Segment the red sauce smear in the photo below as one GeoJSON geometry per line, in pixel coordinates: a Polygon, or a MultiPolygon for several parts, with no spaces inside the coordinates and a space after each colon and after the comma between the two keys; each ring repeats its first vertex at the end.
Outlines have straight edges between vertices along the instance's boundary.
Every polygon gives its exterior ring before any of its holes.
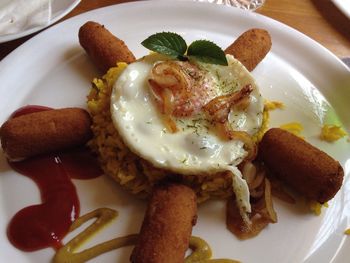
{"type": "MultiPolygon", "coordinates": [[[[11,243],[16,247],[24,251],[33,251],[49,247],[57,249],[62,246],[61,241],[68,232],[73,221],[79,216],[80,210],[80,206],[78,196],[74,185],[70,178],[83,179],[89,179],[98,177],[102,174],[101,170],[96,159],[85,146],[62,153],[39,156],[28,159],[18,162],[9,162],[10,166],[18,172],[32,179],[37,185],[41,194],[42,204],[28,206],[17,212],[10,222],[8,229],[8,237],[11,243]]],[[[44,110],[50,110],[50,108],[39,106],[26,106],[14,112],[11,116],[11,119],[21,115],[44,110]]]]}
{"type": "Polygon", "coordinates": [[[10,115],[10,119],[13,118],[18,117],[22,115],[33,113],[41,111],[50,110],[52,110],[52,108],[44,106],[36,105],[30,105],[19,108],[10,115]]]}

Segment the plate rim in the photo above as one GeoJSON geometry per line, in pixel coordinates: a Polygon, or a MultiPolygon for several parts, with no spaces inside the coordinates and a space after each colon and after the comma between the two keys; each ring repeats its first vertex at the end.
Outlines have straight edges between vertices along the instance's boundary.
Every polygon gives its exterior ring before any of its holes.
{"type": "MultiPolygon", "coordinates": [[[[49,27],[55,23],[73,10],[81,1],[82,0],[74,0],[71,4],[64,9],[56,11],[62,11],[57,15],[51,18],[48,24],[43,26],[38,26],[18,33],[12,34],[0,35],[0,43],[3,43],[18,39],[29,35],[49,27]]],[[[52,13],[54,13],[54,10],[52,10],[52,13]]]]}
{"type": "Polygon", "coordinates": [[[343,3],[344,0],[331,0],[334,5],[349,19],[350,19],[350,1],[347,2],[349,3],[343,3]]]}

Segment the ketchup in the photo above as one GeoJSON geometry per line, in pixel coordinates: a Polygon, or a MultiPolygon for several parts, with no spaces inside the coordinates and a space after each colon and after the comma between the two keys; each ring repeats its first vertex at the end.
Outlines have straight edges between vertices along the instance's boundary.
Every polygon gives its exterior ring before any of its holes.
{"type": "Polygon", "coordinates": [[[10,222],[8,230],[8,237],[12,244],[18,248],[25,251],[32,251],[51,246],[59,249],[61,240],[68,231],[71,224],[79,215],[79,202],[76,190],[68,175],[61,164],[59,157],[51,156],[34,158],[19,162],[10,162],[11,167],[18,172],[30,178],[36,183],[40,190],[41,194],[42,204],[27,207],[17,212],[10,222]]]}
{"type": "MultiPolygon", "coordinates": [[[[10,166],[18,172],[32,179],[37,185],[40,190],[42,202],[43,203],[26,207],[19,211],[15,215],[11,220],[8,229],[8,237],[11,243],[19,249],[26,251],[33,251],[48,247],[52,247],[57,249],[62,246],[61,241],[68,232],[73,221],[79,216],[80,210],[80,206],[78,196],[74,185],[70,178],[83,179],[90,179],[100,176],[102,172],[96,160],[86,147],[81,147],[61,153],[33,157],[19,162],[9,162],[10,166]]],[[[46,110],[50,110],[51,108],[40,106],[26,106],[14,112],[10,117],[13,118],[26,114],[46,110]]]]}
{"type": "Polygon", "coordinates": [[[18,117],[22,115],[33,113],[41,111],[50,110],[52,110],[52,108],[44,106],[36,105],[30,105],[22,107],[15,111],[10,115],[10,119],[13,118],[18,117]]]}

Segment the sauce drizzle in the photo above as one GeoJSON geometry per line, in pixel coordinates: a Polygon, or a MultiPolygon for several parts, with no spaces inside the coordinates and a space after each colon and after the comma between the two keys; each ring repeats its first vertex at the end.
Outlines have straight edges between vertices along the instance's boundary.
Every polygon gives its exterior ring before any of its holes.
{"type": "MultiPolygon", "coordinates": [[[[128,246],[134,246],[137,242],[138,234],[133,234],[126,236],[115,238],[96,245],[87,249],[76,252],[84,243],[112,221],[118,216],[118,212],[108,208],[99,208],[78,218],[72,225],[70,231],[75,230],[88,221],[95,218],[95,221],[71,240],[64,246],[57,251],[53,259],[53,263],[63,263],[67,262],[74,263],[82,263],[87,261],[109,251],[128,246]]],[[[191,254],[184,259],[184,263],[239,263],[239,261],[228,259],[211,259],[212,255],[212,252],[210,247],[206,241],[198,237],[192,236],[190,239],[189,247],[192,249],[191,254]]]]}
{"type": "Polygon", "coordinates": [[[61,246],[61,239],[68,233],[71,223],[79,216],[80,208],[78,197],[75,188],[68,175],[63,168],[59,158],[54,156],[47,157],[38,157],[19,162],[10,162],[11,167],[18,172],[32,179],[39,187],[41,194],[42,204],[28,206],[17,212],[10,222],[8,229],[8,235],[9,239],[14,246],[25,251],[33,251],[51,246],[57,249],[61,246]]]}
{"type": "MultiPolygon", "coordinates": [[[[78,196],[74,185],[70,178],[83,179],[90,179],[100,176],[102,172],[98,165],[97,161],[85,146],[67,151],[62,153],[38,156],[17,162],[9,162],[10,166],[19,173],[32,179],[37,185],[40,191],[42,203],[26,207],[16,213],[14,217],[10,221],[7,232],[10,242],[16,247],[24,251],[33,251],[48,247],[52,247],[58,249],[62,246],[61,241],[63,237],[67,234],[72,223],[79,216],[80,210],[80,206],[78,196]]],[[[30,105],[19,109],[12,114],[10,118],[14,118],[25,114],[52,109],[47,107],[30,105]]]]}

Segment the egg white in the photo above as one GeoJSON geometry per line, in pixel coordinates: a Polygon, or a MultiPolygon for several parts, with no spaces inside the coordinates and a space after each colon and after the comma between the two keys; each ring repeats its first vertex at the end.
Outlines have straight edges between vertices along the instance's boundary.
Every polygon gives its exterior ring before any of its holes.
{"type": "MultiPolygon", "coordinates": [[[[236,167],[246,157],[247,153],[243,148],[244,144],[238,140],[225,141],[218,137],[211,129],[207,129],[207,122],[204,115],[198,115],[191,118],[176,121],[179,131],[171,134],[166,130],[148,83],[151,71],[155,63],[166,60],[164,56],[154,53],[143,58],[127,66],[114,85],[111,97],[111,114],[114,125],[128,148],[139,156],[149,161],[156,167],[182,174],[198,174],[215,173],[223,171],[231,171],[233,175],[233,189],[241,201],[241,206],[250,212],[249,195],[249,189],[240,172],[236,167]]],[[[199,68],[207,72],[212,80],[218,96],[232,92],[239,89],[248,84],[252,85],[253,91],[250,96],[250,105],[245,111],[231,111],[229,115],[229,122],[235,130],[245,131],[250,134],[254,134],[261,126],[262,120],[263,102],[257,86],[252,76],[239,61],[235,60],[232,56],[227,55],[229,66],[210,65],[202,63],[198,64],[199,68]]]]}

